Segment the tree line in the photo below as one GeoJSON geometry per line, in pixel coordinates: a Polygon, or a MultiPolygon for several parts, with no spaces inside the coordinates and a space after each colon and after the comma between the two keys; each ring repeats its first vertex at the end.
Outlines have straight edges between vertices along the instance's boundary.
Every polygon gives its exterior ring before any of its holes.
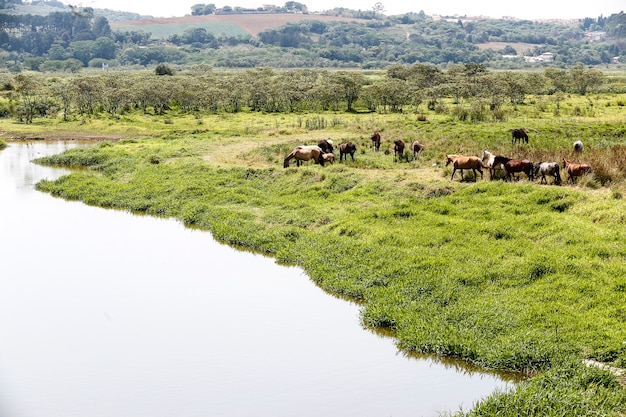
{"type": "MultiPolygon", "coordinates": [[[[106,16],[96,15],[92,8],[70,8],[70,12],[55,12],[45,16],[0,14],[0,55],[5,66],[15,72],[25,69],[48,72],[57,71],[76,72],[85,67],[148,66],[165,63],[183,66],[203,62],[215,67],[336,68],[380,69],[390,65],[422,63],[443,66],[453,64],[480,63],[496,68],[526,68],[522,60],[513,61],[502,58],[504,54],[520,57],[524,54],[538,55],[544,52],[552,52],[556,58],[551,65],[562,68],[579,64],[588,65],[609,64],[616,56],[626,60],[626,16],[623,12],[606,17],[587,18],[574,25],[491,19],[471,21],[434,20],[423,13],[410,13],[398,16],[388,16],[372,11],[360,22],[324,22],[317,20],[307,20],[264,31],[254,37],[247,35],[230,36],[214,33],[203,27],[192,27],[166,39],[157,39],[142,31],[112,31],[106,16]],[[532,45],[529,49],[520,50],[509,45],[501,50],[484,49],[477,46],[488,42],[532,45]],[[606,35],[604,41],[590,42],[585,34],[591,30],[603,31],[606,35]]],[[[290,8],[302,7],[302,3],[288,2],[290,8]]],[[[337,13],[346,14],[341,8],[337,13]]]]}
{"type": "Polygon", "coordinates": [[[610,92],[612,87],[600,71],[580,66],[567,70],[549,68],[542,72],[492,72],[479,64],[466,64],[454,66],[445,71],[431,65],[416,64],[409,66],[395,65],[385,69],[383,74],[374,76],[352,71],[335,71],[311,69],[283,70],[260,68],[232,74],[223,74],[203,65],[182,73],[173,74],[161,68],[151,74],[131,72],[55,77],[23,73],[12,76],[0,76],[0,116],[13,118],[29,124],[35,117],[55,117],[60,114],[66,120],[78,117],[84,118],[106,113],[115,117],[131,111],[162,115],[172,110],[189,114],[231,112],[280,112],[335,111],[420,112],[424,107],[439,112],[449,112],[463,121],[505,117],[502,109],[505,104],[522,105],[529,95],[552,95],[556,100],[565,93],[585,94],[601,90],[610,92]],[[450,98],[457,106],[453,109],[446,108],[450,98]]]}

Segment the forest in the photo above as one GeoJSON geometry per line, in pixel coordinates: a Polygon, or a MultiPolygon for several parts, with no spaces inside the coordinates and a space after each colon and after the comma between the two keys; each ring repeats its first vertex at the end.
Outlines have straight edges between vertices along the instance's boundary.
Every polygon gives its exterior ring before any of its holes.
{"type": "MultiPolygon", "coordinates": [[[[350,21],[327,22],[308,20],[267,29],[255,36],[244,33],[229,34],[206,27],[187,27],[163,40],[141,30],[113,30],[106,14],[92,8],[66,7],[55,1],[43,3],[63,6],[46,15],[10,13],[12,4],[22,0],[5,0],[0,3],[0,65],[13,72],[25,70],[77,72],[84,68],[147,67],[165,64],[182,67],[199,64],[223,68],[253,68],[258,67],[297,68],[381,69],[393,65],[431,64],[442,67],[459,64],[481,64],[493,69],[565,68],[577,65],[592,66],[615,64],[626,60],[626,15],[622,12],[610,15],[584,18],[573,24],[497,19],[436,19],[421,12],[390,16],[372,11],[364,13],[339,8],[328,12],[358,18],[358,22],[350,21]],[[529,64],[522,56],[538,56],[549,52],[554,60],[529,64]],[[490,44],[502,46],[485,47],[490,44]]],[[[305,6],[299,3],[290,2],[275,12],[301,11],[305,6]]],[[[196,14],[219,11],[206,6],[192,10],[196,14]]]]}

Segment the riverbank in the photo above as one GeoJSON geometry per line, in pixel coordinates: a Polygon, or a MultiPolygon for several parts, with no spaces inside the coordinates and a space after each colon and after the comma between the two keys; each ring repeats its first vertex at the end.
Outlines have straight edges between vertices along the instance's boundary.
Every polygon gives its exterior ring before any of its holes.
{"type": "Polygon", "coordinates": [[[280,261],[300,265],[317,284],[328,291],[352,297],[362,302],[362,321],[366,326],[390,328],[404,351],[461,358],[482,368],[519,372],[534,376],[509,393],[498,393],[483,401],[469,415],[587,415],[595,413],[620,416],[626,408],[626,394],[610,371],[583,365],[582,360],[595,360],[622,369],[626,362],[626,331],[623,301],[626,286],[624,206],[621,183],[603,185],[596,175],[583,178],[574,186],[552,186],[521,180],[512,183],[475,179],[465,171],[465,181],[450,180],[451,168],[441,164],[446,153],[478,154],[482,148],[535,158],[569,154],[570,137],[561,137],[562,128],[586,143],[585,157],[609,160],[623,133],[623,122],[547,121],[533,125],[530,144],[513,147],[502,138],[506,125],[424,122],[394,115],[334,116],[341,122],[324,131],[308,131],[298,127],[297,116],[271,115],[204,116],[200,129],[175,129],[143,139],[134,137],[65,153],[39,162],[90,167],[90,171],[38,184],[42,191],[96,205],[178,218],[187,224],[210,230],[217,238],[268,253],[280,261]],[[282,169],[282,159],[295,145],[330,137],[337,143],[348,139],[357,145],[356,159],[330,165],[282,169]],[[419,160],[394,158],[391,138],[418,139],[427,146],[419,160]],[[384,126],[381,152],[371,150],[368,133],[384,126]]]}

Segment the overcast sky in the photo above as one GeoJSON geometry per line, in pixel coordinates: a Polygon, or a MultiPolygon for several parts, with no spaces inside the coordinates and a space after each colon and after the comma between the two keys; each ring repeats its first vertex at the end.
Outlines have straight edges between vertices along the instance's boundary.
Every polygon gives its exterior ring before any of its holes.
{"type": "MultiPolygon", "coordinates": [[[[473,16],[480,15],[497,18],[508,16],[526,19],[543,19],[558,18],[563,19],[606,16],[624,11],[626,3],[624,0],[589,0],[585,1],[539,0],[523,0],[519,1],[501,0],[479,0],[475,1],[453,0],[429,1],[422,4],[408,0],[380,0],[387,15],[424,11],[428,15],[464,15],[473,16]]],[[[183,16],[191,13],[191,7],[196,4],[215,4],[218,8],[224,6],[254,8],[267,4],[283,6],[287,0],[276,1],[262,0],[156,0],[64,0],[64,3],[82,7],[105,8],[161,17],[183,16]]],[[[358,10],[373,10],[376,0],[300,0],[299,2],[306,5],[310,11],[321,11],[341,7],[358,10]]]]}

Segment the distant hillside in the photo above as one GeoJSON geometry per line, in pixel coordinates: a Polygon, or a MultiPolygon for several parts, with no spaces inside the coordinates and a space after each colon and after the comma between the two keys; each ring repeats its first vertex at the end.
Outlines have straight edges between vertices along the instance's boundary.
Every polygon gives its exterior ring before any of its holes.
{"type": "Polygon", "coordinates": [[[201,27],[214,34],[225,34],[229,35],[246,34],[257,36],[260,32],[270,29],[277,28],[289,23],[296,23],[305,20],[317,20],[325,22],[364,22],[368,20],[347,17],[310,14],[279,13],[281,14],[236,14],[192,16],[165,18],[158,18],[127,21],[111,22],[110,26],[114,30],[140,30],[151,33],[154,38],[166,38],[172,34],[181,33],[188,27],[201,27]]]}
{"type": "MultiPolygon", "coordinates": [[[[27,14],[43,16],[56,12],[71,12],[71,7],[56,3],[53,5],[43,4],[11,5],[11,8],[0,9],[0,12],[11,15],[22,15],[27,14]]],[[[118,11],[107,9],[100,9],[94,8],[94,15],[103,16],[110,22],[139,20],[142,19],[150,19],[154,17],[148,15],[144,15],[128,12],[118,11]]]]}

